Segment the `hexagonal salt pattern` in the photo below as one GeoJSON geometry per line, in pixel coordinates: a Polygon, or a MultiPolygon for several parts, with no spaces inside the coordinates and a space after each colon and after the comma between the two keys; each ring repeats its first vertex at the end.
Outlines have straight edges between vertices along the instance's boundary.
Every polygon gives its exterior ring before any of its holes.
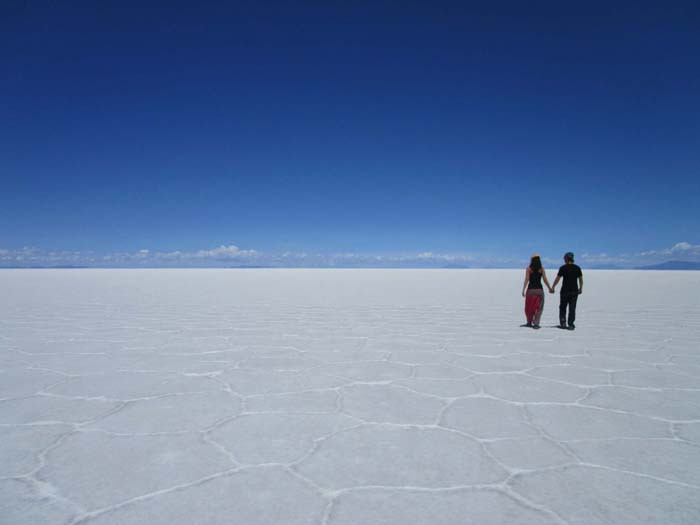
{"type": "Polygon", "coordinates": [[[636,472],[657,478],[696,486],[700,486],[700,471],[695,463],[698,453],[698,446],[673,439],[613,439],[571,442],[567,445],[579,459],[586,463],[604,465],[624,471],[636,472]]]}
{"type": "Polygon", "coordinates": [[[245,398],[245,404],[246,410],[254,412],[267,412],[292,413],[300,410],[307,413],[331,413],[337,411],[340,397],[340,393],[335,390],[313,390],[281,394],[270,394],[250,395],[245,398]]]}
{"type": "Polygon", "coordinates": [[[574,525],[608,524],[635,525],[642,523],[662,524],[666,523],[683,524],[699,523],[700,517],[700,489],[696,486],[686,486],[624,472],[597,467],[573,466],[516,476],[512,484],[513,490],[537,504],[552,510],[566,523],[574,525]]]}
{"type": "Polygon", "coordinates": [[[485,439],[535,436],[539,434],[538,430],[528,422],[524,408],[505,401],[484,397],[469,397],[459,399],[450,404],[444,413],[441,424],[446,427],[455,429],[476,437],[485,439]]]}
{"type": "Polygon", "coordinates": [[[670,428],[667,422],[631,413],[609,411],[579,406],[565,405],[534,405],[527,408],[533,424],[541,429],[554,439],[565,440],[584,438],[645,437],[649,438],[670,437],[670,428]]]}
{"type": "Polygon", "coordinates": [[[174,394],[155,398],[128,402],[121,410],[85,427],[99,429],[119,434],[147,434],[204,430],[214,425],[217,421],[237,415],[241,409],[241,400],[236,396],[224,391],[215,392],[174,394]]]}
{"type": "Polygon", "coordinates": [[[105,416],[113,412],[124,404],[117,401],[110,401],[99,398],[69,398],[46,395],[40,395],[24,398],[8,400],[0,403],[0,424],[13,424],[58,423],[85,423],[105,416]]]}
{"type": "Polygon", "coordinates": [[[59,438],[71,432],[72,426],[61,424],[49,424],[33,426],[23,425],[0,426],[0,478],[13,477],[21,477],[30,473],[41,466],[39,454],[53,444],[57,442],[59,438]]]}
{"type": "Polygon", "coordinates": [[[43,370],[26,369],[15,369],[10,371],[0,370],[0,400],[4,399],[19,398],[32,395],[52,386],[59,384],[68,378],[60,373],[43,370]]]}
{"type": "Polygon", "coordinates": [[[69,504],[59,499],[42,493],[34,488],[31,483],[21,479],[0,479],[0,523],[9,525],[16,524],[50,525],[71,523],[77,515],[77,510],[69,504]]]}
{"type": "Polygon", "coordinates": [[[214,525],[227,525],[232,523],[251,524],[277,524],[302,525],[321,523],[327,503],[320,493],[307,483],[282,468],[270,467],[260,467],[241,470],[223,475],[184,487],[140,499],[132,504],[101,513],[89,521],[90,525],[119,525],[129,523],[147,523],[151,525],[164,525],[192,523],[204,523],[214,525]]]}
{"type": "Polygon", "coordinates": [[[245,464],[289,463],[296,461],[312,451],[317,440],[346,428],[358,425],[358,421],[343,414],[247,414],[222,424],[210,433],[211,440],[221,445],[233,454],[237,462],[245,464]]]}
{"type": "Polygon", "coordinates": [[[569,464],[575,461],[575,456],[567,451],[563,446],[549,439],[537,438],[521,438],[519,439],[499,439],[487,442],[485,447],[500,463],[514,470],[536,470],[561,465],[569,464]]]}
{"type": "Polygon", "coordinates": [[[79,432],[68,437],[47,454],[46,463],[37,474],[38,479],[56,487],[58,492],[85,509],[93,510],[110,506],[135,498],[141,495],[192,482],[231,468],[235,465],[224,453],[204,441],[199,434],[193,433],[174,435],[130,436],[119,436],[96,431],[92,432],[79,432]]]}
{"type": "Polygon", "coordinates": [[[337,489],[361,486],[418,487],[422,486],[436,488],[455,487],[467,485],[496,483],[505,479],[508,473],[487,455],[478,442],[465,436],[439,428],[422,428],[385,425],[366,425],[337,433],[323,441],[313,455],[299,464],[298,471],[320,485],[337,489]]]}
{"type": "Polygon", "coordinates": [[[386,385],[354,385],[342,388],[342,405],[345,412],[364,421],[375,422],[430,424],[435,422],[441,410],[447,404],[444,400],[406,390],[398,386],[386,385]]]}
{"type": "Polygon", "coordinates": [[[700,389],[694,390],[662,389],[641,389],[610,386],[593,388],[582,404],[596,407],[642,414],[647,416],[682,421],[700,420],[700,389]]]}
{"type": "Polygon", "coordinates": [[[534,523],[545,525],[560,523],[555,518],[542,511],[524,507],[518,501],[499,491],[474,489],[442,491],[392,490],[380,490],[362,489],[342,494],[332,509],[330,523],[337,525],[353,525],[359,523],[379,523],[387,525],[421,524],[450,525],[458,524],[473,525],[528,525],[534,523]]]}
{"type": "Polygon", "coordinates": [[[361,523],[410,524],[700,524],[700,304],[689,299],[700,295],[700,273],[587,272],[587,292],[580,300],[576,332],[556,330],[557,305],[548,301],[540,331],[522,328],[521,271],[130,270],[0,271],[0,523],[88,525],[220,523],[338,525],[361,523]],[[637,305],[639,286],[654,291],[656,306],[637,305]]]}

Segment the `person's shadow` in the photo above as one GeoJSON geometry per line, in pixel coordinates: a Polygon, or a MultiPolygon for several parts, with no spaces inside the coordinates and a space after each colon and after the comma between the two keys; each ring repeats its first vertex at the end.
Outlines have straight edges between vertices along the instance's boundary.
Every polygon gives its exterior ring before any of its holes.
{"type": "Polygon", "coordinates": [[[525,324],[521,324],[520,327],[525,327],[535,329],[540,329],[540,327],[539,325],[525,324]]]}

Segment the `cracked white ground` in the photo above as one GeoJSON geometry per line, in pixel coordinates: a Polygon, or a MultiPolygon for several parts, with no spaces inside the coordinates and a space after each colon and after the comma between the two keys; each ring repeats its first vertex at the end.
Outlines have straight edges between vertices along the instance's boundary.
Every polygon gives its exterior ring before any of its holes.
{"type": "Polygon", "coordinates": [[[522,270],[6,270],[0,272],[0,524],[377,524],[580,524],[700,524],[700,272],[584,271],[586,281],[574,333],[557,329],[558,295],[547,295],[541,330],[523,329],[522,270]]]}

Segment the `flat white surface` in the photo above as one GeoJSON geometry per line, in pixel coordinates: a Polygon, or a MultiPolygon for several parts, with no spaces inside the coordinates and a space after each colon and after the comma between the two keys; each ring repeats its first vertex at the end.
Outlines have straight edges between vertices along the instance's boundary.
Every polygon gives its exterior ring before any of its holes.
{"type": "Polygon", "coordinates": [[[523,328],[522,271],[498,270],[0,270],[0,524],[356,524],[493,524],[700,523],[700,272],[585,271],[575,332],[557,330],[558,296],[547,294],[541,331],[523,328]]]}

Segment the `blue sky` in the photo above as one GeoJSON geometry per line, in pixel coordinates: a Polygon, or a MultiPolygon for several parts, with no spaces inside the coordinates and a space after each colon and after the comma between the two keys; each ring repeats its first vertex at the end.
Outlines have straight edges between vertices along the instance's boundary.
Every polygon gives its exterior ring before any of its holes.
{"type": "Polygon", "coordinates": [[[250,2],[232,2],[102,3],[19,2],[4,9],[0,30],[3,81],[0,90],[0,264],[175,265],[523,265],[534,250],[557,262],[564,251],[573,250],[587,263],[628,265],[670,259],[700,260],[700,7],[696,2],[608,2],[564,5],[560,3],[376,2],[250,2]]]}

